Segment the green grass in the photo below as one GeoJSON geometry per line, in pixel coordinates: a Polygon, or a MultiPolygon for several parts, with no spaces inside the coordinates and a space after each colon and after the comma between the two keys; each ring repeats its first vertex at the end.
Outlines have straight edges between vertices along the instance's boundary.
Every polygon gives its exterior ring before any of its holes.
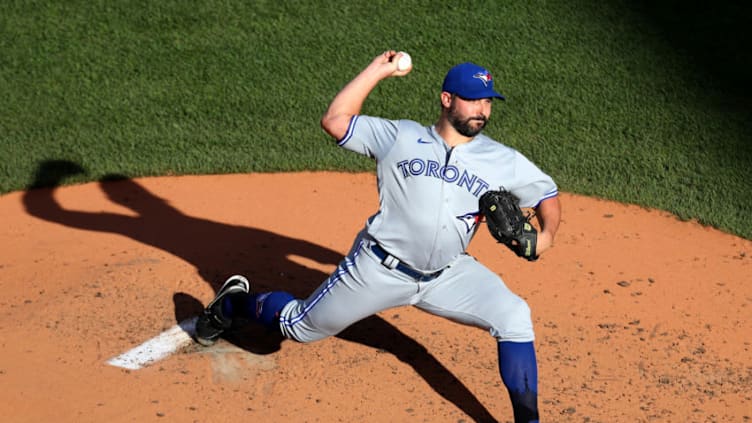
{"type": "Polygon", "coordinates": [[[363,112],[391,118],[410,118],[431,124],[438,114],[438,93],[445,70],[461,61],[474,61],[488,67],[508,101],[496,104],[487,134],[520,150],[552,175],[563,190],[662,209],[752,239],[752,185],[747,168],[752,164],[751,116],[749,6],[706,6],[685,1],[538,1],[472,2],[416,1],[283,2],[273,1],[47,1],[4,2],[0,12],[0,194],[28,188],[44,160],[68,160],[85,168],[88,173],[65,181],[72,184],[115,174],[130,176],[311,170],[371,171],[371,161],[337,148],[319,127],[319,118],[335,93],[377,54],[388,48],[406,50],[413,56],[415,69],[408,77],[383,82],[368,99],[363,112]]]}

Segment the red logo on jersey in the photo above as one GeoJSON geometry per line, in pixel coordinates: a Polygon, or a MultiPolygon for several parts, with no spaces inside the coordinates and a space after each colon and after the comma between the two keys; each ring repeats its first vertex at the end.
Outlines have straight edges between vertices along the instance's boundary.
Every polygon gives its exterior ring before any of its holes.
{"type": "Polygon", "coordinates": [[[460,216],[455,217],[466,224],[467,234],[473,231],[481,221],[483,215],[479,212],[473,212],[460,216]]]}

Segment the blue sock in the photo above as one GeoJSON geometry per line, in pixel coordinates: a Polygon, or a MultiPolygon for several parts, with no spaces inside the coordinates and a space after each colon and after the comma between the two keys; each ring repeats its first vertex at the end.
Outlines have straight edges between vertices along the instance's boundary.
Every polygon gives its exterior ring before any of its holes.
{"type": "Polygon", "coordinates": [[[295,298],[292,295],[283,291],[273,291],[261,294],[239,293],[229,295],[224,298],[222,305],[222,313],[229,318],[242,318],[260,323],[270,329],[279,330],[279,315],[283,307],[295,298]]]}
{"type": "Polygon", "coordinates": [[[520,343],[504,341],[498,343],[499,366],[501,377],[508,391],[513,408],[515,423],[539,423],[537,400],[538,389],[537,384],[537,364],[533,342],[520,343]]]}

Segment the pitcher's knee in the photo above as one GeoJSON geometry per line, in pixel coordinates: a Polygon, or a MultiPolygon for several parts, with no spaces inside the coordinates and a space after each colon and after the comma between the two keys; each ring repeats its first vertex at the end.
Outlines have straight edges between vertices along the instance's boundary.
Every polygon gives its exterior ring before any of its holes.
{"type": "Polygon", "coordinates": [[[517,300],[501,309],[491,330],[491,334],[500,341],[529,342],[534,340],[534,333],[530,308],[524,300],[518,297],[517,300]]]}
{"type": "Polygon", "coordinates": [[[289,339],[302,343],[310,343],[322,340],[332,335],[313,330],[302,325],[288,326],[281,326],[281,331],[283,335],[289,339]]]}
{"type": "Polygon", "coordinates": [[[318,319],[314,318],[307,307],[305,302],[301,300],[295,300],[290,302],[282,309],[279,321],[279,325],[282,335],[290,339],[303,343],[309,343],[322,340],[337,333],[342,329],[339,326],[331,327],[336,321],[326,322],[322,322],[318,319]]]}

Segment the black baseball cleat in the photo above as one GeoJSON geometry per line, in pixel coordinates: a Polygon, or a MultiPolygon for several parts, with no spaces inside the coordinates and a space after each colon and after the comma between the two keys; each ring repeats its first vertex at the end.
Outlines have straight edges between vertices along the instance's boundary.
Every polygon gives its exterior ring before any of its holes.
{"type": "Polygon", "coordinates": [[[231,327],[232,323],[232,319],[224,316],[222,312],[222,299],[228,295],[236,293],[248,293],[250,289],[249,281],[245,277],[238,275],[234,275],[227,279],[218,291],[216,296],[208,305],[197,319],[195,327],[195,339],[200,345],[209,346],[213,345],[222,333],[231,327]]]}

